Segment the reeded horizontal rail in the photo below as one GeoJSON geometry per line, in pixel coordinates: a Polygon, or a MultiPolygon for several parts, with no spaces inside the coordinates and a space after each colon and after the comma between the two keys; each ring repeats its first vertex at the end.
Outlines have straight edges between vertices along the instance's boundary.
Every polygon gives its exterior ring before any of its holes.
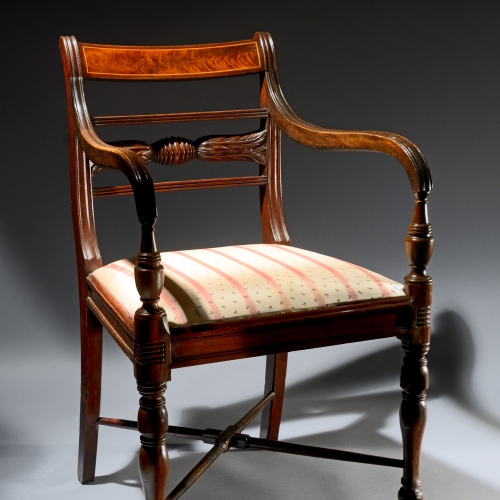
{"type": "MultiPolygon", "coordinates": [[[[155,192],[161,192],[218,188],[259,185],[265,185],[267,182],[267,176],[241,176],[243,177],[227,178],[178,181],[159,182],[154,184],[155,192]]],[[[124,185],[122,186],[116,186],[97,188],[93,188],[92,193],[95,198],[111,196],[117,196],[132,195],[133,191],[130,185],[124,185]]]]}
{"type": "Polygon", "coordinates": [[[194,112],[159,114],[132,115],[118,116],[96,116],[91,118],[92,122],[94,126],[112,126],[140,124],[168,123],[194,121],[221,120],[241,119],[262,118],[267,118],[267,109],[263,108],[259,109],[232,110],[222,111],[194,112]]]}

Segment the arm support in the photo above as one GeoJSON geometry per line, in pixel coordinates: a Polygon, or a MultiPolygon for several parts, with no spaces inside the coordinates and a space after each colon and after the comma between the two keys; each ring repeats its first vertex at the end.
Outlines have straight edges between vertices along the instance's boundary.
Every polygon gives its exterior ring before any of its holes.
{"type": "Polygon", "coordinates": [[[157,212],[153,181],[144,161],[134,152],[128,149],[108,145],[100,139],[94,130],[83,99],[83,83],[81,78],[77,77],[70,78],[71,96],[73,103],[73,116],[75,132],[79,139],[82,148],[89,159],[97,165],[121,171],[127,178],[133,189],[137,213],[141,223],[153,224],[157,217],[157,212]]]}
{"type": "Polygon", "coordinates": [[[433,186],[430,172],[427,162],[418,148],[404,137],[390,133],[373,131],[345,131],[326,129],[306,122],[298,118],[286,101],[280,87],[277,72],[271,69],[268,73],[267,98],[269,112],[281,130],[290,138],[301,144],[312,148],[338,150],[376,151],[390,155],[397,159],[405,169],[414,192],[429,192],[433,186]]]}

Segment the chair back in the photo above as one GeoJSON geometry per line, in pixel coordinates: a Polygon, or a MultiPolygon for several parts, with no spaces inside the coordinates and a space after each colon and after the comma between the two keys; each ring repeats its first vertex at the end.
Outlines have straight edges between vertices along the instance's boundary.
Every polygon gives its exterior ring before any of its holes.
{"type": "Polygon", "coordinates": [[[207,136],[197,139],[175,137],[159,138],[156,142],[124,141],[109,143],[113,146],[127,149],[139,155],[145,163],[153,162],[165,165],[180,165],[195,159],[213,162],[232,161],[248,161],[258,164],[258,175],[161,182],[154,182],[155,192],[258,185],[260,190],[263,242],[289,244],[289,238],[284,219],[281,192],[280,149],[280,131],[268,113],[266,87],[269,70],[278,69],[271,36],[266,33],[256,33],[252,40],[212,44],[176,46],[127,46],[94,44],[78,42],[73,36],[61,37],[60,45],[65,75],[68,106],[72,206],[80,284],[84,286],[86,276],[102,264],[95,228],[92,199],[96,197],[117,196],[135,194],[131,185],[121,185],[106,187],[92,187],[92,178],[107,167],[89,161],[82,147],[78,131],[84,128],[96,137],[95,128],[106,126],[256,118],[260,120],[260,128],[243,135],[221,136],[207,136]],[[260,74],[260,108],[249,109],[111,116],[90,116],[86,105],[84,80],[159,81],[185,80],[240,76],[260,74]]]}

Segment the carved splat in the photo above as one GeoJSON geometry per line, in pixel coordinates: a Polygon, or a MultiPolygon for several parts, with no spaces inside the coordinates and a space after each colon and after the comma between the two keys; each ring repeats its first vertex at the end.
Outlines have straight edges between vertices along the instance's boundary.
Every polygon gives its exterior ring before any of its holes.
{"type": "MultiPolygon", "coordinates": [[[[171,137],[162,139],[151,144],[143,141],[122,141],[109,143],[114,146],[126,148],[133,151],[141,157],[146,163],[153,162],[165,165],[180,165],[197,158],[206,161],[214,162],[229,161],[249,161],[265,165],[267,158],[267,136],[266,129],[244,135],[205,137],[194,141],[178,137],[171,137]]],[[[106,168],[96,165],[91,165],[91,175],[95,175],[106,168]]]]}

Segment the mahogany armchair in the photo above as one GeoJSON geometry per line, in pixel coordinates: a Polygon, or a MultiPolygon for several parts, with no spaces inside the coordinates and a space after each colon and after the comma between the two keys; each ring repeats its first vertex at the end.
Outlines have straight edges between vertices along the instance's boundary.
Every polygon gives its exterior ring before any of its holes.
{"type": "Polygon", "coordinates": [[[62,37],[60,43],[66,83],[68,109],[72,208],[78,270],[81,322],[81,402],[78,477],[83,484],[94,480],[99,424],[139,430],[140,436],[139,468],[146,500],[161,500],[165,495],[168,466],[166,438],[169,434],[212,443],[214,447],[169,495],[169,499],[178,498],[220,454],[232,447],[257,449],[403,468],[398,499],[422,499],[419,470],[421,444],[426,418],[425,393],[428,385],[427,358],[430,336],[431,279],[425,272],[434,247],[426,206],[432,182],[428,165],[417,147],[401,136],[385,132],[329,130],[306,123],[295,115],[281,93],[273,41],[268,33],[257,33],[252,40],[204,45],[161,47],[142,47],[99,45],[78,42],[74,37],[62,37]],[[280,132],[306,147],[334,150],[372,150],[392,155],[404,167],[414,193],[414,211],[405,244],[410,270],[402,285],[359,266],[291,246],[283,213],[281,187],[280,132]],[[278,437],[283,402],[288,351],[397,336],[402,342],[404,356],[401,374],[402,401],[400,415],[403,444],[402,460],[281,442],[278,437]],[[155,192],[254,185],[259,187],[263,243],[159,253],[153,237],[157,218],[155,192]],[[201,430],[167,425],[164,391],[174,368],[267,355],[265,396],[245,417],[225,430],[201,430]],[[226,77],[260,74],[260,108],[243,110],[91,117],[86,108],[84,79],[163,81],[226,77]],[[93,197],[133,194],[142,234],[138,257],[103,265],[94,226],[93,197]],[[260,130],[242,136],[214,136],[195,141],[178,138],[163,138],[152,144],[142,141],[103,142],[94,129],[99,126],[231,119],[260,118],[260,130]],[[137,422],[100,417],[100,389],[103,325],[133,363],[140,399],[137,422]],[[247,161],[256,163],[257,175],[154,183],[146,164],[180,165],[195,158],[211,161],[247,161]],[[129,184],[104,188],[92,187],[92,176],[104,169],[114,169],[124,174],[129,184]],[[263,410],[260,438],[242,434],[243,428],[263,410]]]}

